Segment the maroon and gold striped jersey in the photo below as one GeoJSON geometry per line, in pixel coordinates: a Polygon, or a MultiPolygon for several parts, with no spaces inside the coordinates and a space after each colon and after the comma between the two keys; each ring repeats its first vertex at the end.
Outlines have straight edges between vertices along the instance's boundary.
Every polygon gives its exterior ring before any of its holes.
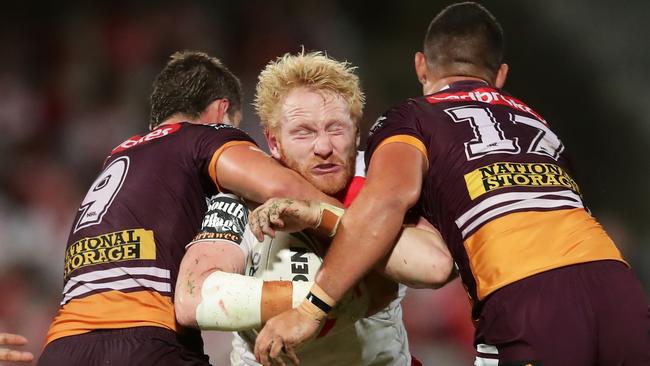
{"type": "Polygon", "coordinates": [[[143,326],[154,326],[177,330],[173,306],[173,294],[179,267],[187,245],[197,233],[207,206],[205,198],[217,193],[216,163],[220,155],[227,147],[239,144],[254,144],[253,140],[241,130],[225,124],[205,125],[181,123],[164,125],[145,135],[132,137],[115,148],[106,160],[103,170],[91,186],[82,202],[70,233],[65,253],[63,296],[60,309],[49,330],[46,343],[62,337],[84,333],[96,329],[110,329],[143,326]]]}
{"type": "Polygon", "coordinates": [[[510,283],[547,270],[577,263],[609,259],[623,261],[618,249],[600,225],[585,208],[579,188],[571,175],[570,165],[564,153],[564,145],[541,116],[521,101],[480,81],[463,81],[451,84],[441,91],[424,97],[410,99],[397,105],[380,117],[371,129],[366,154],[367,164],[378,149],[389,143],[407,143],[419,149],[428,162],[428,170],[425,174],[420,198],[416,210],[436,226],[448,245],[465,286],[473,301],[480,301],[494,291],[510,283]]]}

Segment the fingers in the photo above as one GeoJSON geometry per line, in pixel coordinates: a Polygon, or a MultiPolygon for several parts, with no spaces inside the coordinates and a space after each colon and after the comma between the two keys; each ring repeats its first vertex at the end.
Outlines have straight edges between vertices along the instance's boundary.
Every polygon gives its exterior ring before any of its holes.
{"type": "Polygon", "coordinates": [[[13,334],[7,333],[0,333],[0,345],[23,345],[27,343],[27,339],[24,337],[20,335],[13,334]]]}
{"type": "MultiPolygon", "coordinates": [[[[268,326],[269,322],[260,332],[257,337],[254,349],[254,353],[257,360],[264,366],[271,366],[275,364],[284,365],[284,361],[279,356],[280,352],[282,351],[284,343],[281,337],[276,334],[273,330],[273,326],[268,326]]],[[[273,320],[269,321],[273,323],[273,320]]]]}
{"type": "Polygon", "coordinates": [[[252,212],[249,216],[249,224],[251,231],[258,241],[263,241],[265,234],[274,238],[277,230],[292,232],[300,231],[306,228],[317,226],[320,216],[320,205],[312,201],[305,201],[286,198],[272,198],[252,212]]]}
{"type": "Polygon", "coordinates": [[[267,352],[262,352],[258,355],[258,348],[257,344],[255,354],[258,360],[263,366],[272,365],[286,366],[284,359],[284,357],[288,358],[291,362],[292,365],[299,365],[300,362],[293,347],[289,346],[285,346],[281,337],[277,336],[271,340],[267,348],[260,347],[259,351],[268,350],[267,352]]]}
{"type": "Polygon", "coordinates": [[[11,350],[2,348],[0,348],[0,361],[15,361],[28,362],[33,360],[34,358],[33,354],[29,352],[23,352],[15,350],[11,350]]]}
{"type": "Polygon", "coordinates": [[[254,211],[250,214],[249,219],[249,226],[251,230],[252,233],[258,241],[262,242],[264,239],[264,234],[261,229],[259,223],[259,217],[258,219],[259,213],[256,211],[254,211]]]}
{"type": "Polygon", "coordinates": [[[272,229],[269,221],[268,208],[267,204],[264,204],[256,209],[252,212],[249,218],[249,226],[252,232],[258,241],[263,242],[265,234],[269,235],[274,238],[276,232],[272,229]]]}
{"type": "Polygon", "coordinates": [[[268,336],[269,332],[265,326],[260,332],[257,337],[254,349],[254,353],[257,360],[264,365],[268,365],[269,363],[268,354],[267,350],[269,350],[271,346],[271,341],[272,339],[268,336]]]}
{"type": "Polygon", "coordinates": [[[294,347],[290,345],[286,345],[284,348],[284,351],[286,355],[291,361],[294,365],[299,365],[300,362],[295,351],[295,349],[294,347]]]}
{"type": "Polygon", "coordinates": [[[272,198],[252,212],[249,218],[249,225],[252,232],[258,241],[263,241],[265,234],[275,238],[275,228],[284,228],[284,222],[281,217],[288,204],[287,199],[282,199],[272,198]]]}
{"type": "Polygon", "coordinates": [[[269,215],[263,214],[259,216],[259,221],[260,229],[262,233],[261,238],[262,239],[258,241],[263,241],[264,239],[264,235],[268,235],[273,238],[275,237],[275,231],[272,227],[268,216],[269,215]]]}
{"type": "Polygon", "coordinates": [[[284,347],[283,346],[284,343],[280,337],[276,337],[272,343],[271,342],[271,347],[269,353],[270,359],[276,363],[282,366],[286,366],[284,362],[280,356],[280,354],[284,347]]]}
{"type": "Polygon", "coordinates": [[[275,227],[280,228],[284,227],[284,222],[281,218],[281,212],[283,213],[285,207],[281,206],[276,209],[269,212],[269,216],[268,216],[270,223],[272,223],[275,227]]]}
{"type": "MultiPolygon", "coordinates": [[[[29,352],[25,352],[3,348],[0,348],[0,361],[17,361],[28,362],[33,360],[34,358],[33,354],[29,352]]],[[[27,339],[23,336],[14,334],[6,333],[0,333],[0,345],[24,345],[27,343],[27,339]]]]}

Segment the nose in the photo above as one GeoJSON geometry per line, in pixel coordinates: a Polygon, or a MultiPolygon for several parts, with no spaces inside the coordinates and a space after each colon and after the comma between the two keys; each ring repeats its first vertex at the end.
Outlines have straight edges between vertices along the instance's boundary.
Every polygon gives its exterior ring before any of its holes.
{"type": "Polygon", "coordinates": [[[325,159],[332,155],[333,151],[333,146],[329,134],[320,132],[317,136],[314,145],[314,154],[320,157],[325,159]]]}

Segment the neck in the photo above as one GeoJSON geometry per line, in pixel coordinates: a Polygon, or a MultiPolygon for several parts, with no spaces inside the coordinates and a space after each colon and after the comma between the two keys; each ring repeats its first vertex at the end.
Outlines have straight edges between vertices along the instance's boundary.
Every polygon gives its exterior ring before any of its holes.
{"type": "Polygon", "coordinates": [[[172,117],[159,124],[156,128],[157,128],[164,125],[177,124],[177,123],[186,122],[194,123],[195,122],[188,120],[190,119],[182,118],[172,117]]]}
{"type": "Polygon", "coordinates": [[[428,86],[423,89],[424,95],[432,94],[437,92],[441,90],[445,87],[455,82],[466,80],[471,81],[479,81],[487,83],[488,85],[492,85],[490,83],[480,78],[467,76],[450,76],[448,77],[444,77],[437,80],[428,86]]]}
{"type": "Polygon", "coordinates": [[[195,119],[189,118],[182,115],[173,115],[157,126],[156,128],[165,125],[175,124],[179,123],[184,122],[195,124],[202,124],[221,123],[225,124],[234,125],[234,124],[230,122],[228,115],[224,115],[222,121],[207,121],[203,120],[202,115],[195,119]]]}

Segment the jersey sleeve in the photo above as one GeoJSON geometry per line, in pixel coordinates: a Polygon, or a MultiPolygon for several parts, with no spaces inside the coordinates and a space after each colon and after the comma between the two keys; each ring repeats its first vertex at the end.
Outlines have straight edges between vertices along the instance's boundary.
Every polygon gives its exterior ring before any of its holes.
{"type": "Polygon", "coordinates": [[[225,124],[216,124],[212,125],[196,125],[199,129],[197,139],[193,147],[195,150],[194,156],[196,163],[200,166],[204,176],[209,176],[212,182],[220,189],[218,185],[218,178],[216,174],[216,168],[217,162],[220,156],[227,148],[238,145],[246,145],[257,146],[254,140],[247,134],[243,131],[233,126],[225,124]]]}
{"type": "Polygon", "coordinates": [[[376,151],[387,144],[397,142],[406,143],[415,147],[424,155],[424,158],[428,160],[428,155],[426,147],[425,140],[420,131],[415,113],[415,103],[409,100],[395,106],[378,118],[370,130],[365,153],[365,159],[366,167],[368,166],[372,156],[376,151]]]}
{"type": "Polygon", "coordinates": [[[222,242],[226,242],[239,246],[247,257],[250,249],[246,247],[247,243],[244,239],[244,233],[248,224],[248,210],[244,202],[238,197],[232,194],[219,193],[213,196],[208,199],[208,207],[202,221],[201,228],[191,243],[186,246],[186,250],[190,246],[198,242],[218,240],[222,242]]]}

